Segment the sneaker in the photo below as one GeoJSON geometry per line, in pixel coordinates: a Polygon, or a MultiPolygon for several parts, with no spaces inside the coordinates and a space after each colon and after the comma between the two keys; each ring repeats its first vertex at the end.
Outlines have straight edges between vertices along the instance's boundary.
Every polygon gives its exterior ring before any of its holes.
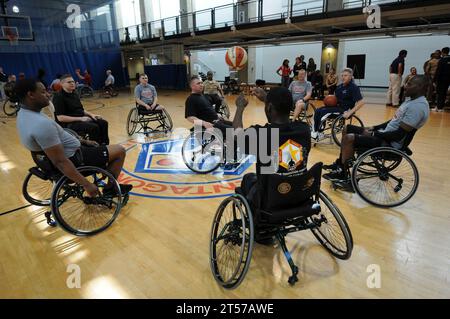
{"type": "Polygon", "coordinates": [[[444,112],[444,110],[442,109],[437,109],[437,112],[444,112]]]}
{"type": "Polygon", "coordinates": [[[386,103],[386,106],[390,106],[388,107],[392,106],[392,103],[386,103]]]}
{"type": "Polygon", "coordinates": [[[333,171],[329,173],[324,174],[323,177],[324,178],[331,181],[344,181],[348,179],[348,178],[344,171],[339,167],[338,169],[333,171]]]}
{"type": "Polygon", "coordinates": [[[392,107],[397,108],[400,106],[398,105],[392,105],[392,107]]]}
{"type": "Polygon", "coordinates": [[[316,140],[318,141],[322,139],[323,139],[324,135],[325,134],[321,132],[317,132],[313,131],[311,133],[311,138],[316,140]]]}
{"type": "Polygon", "coordinates": [[[346,179],[346,180],[339,181],[335,181],[334,183],[339,189],[343,191],[348,192],[354,193],[355,192],[351,181],[350,179],[346,179]]]}
{"type": "Polygon", "coordinates": [[[336,161],[329,165],[323,165],[322,168],[326,170],[332,171],[336,171],[340,167],[338,163],[339,160],[336,160],[336,161]]]}

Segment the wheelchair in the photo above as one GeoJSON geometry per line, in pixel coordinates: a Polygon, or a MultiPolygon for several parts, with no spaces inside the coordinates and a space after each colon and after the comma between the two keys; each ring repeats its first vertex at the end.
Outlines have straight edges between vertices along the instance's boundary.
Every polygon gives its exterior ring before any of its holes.
{"type": "Polygon", "coordinates": [[[5,85],[4,91],[7,98],[4,103],[3,106],[3,112],[8,116],[12,116],[10,117],[16,116],[20,108],[19,104],[19,100],[14,92],[14,89],[13,82],[10,82],[5,85]]]}
{"type": "Polygon", "coordinates": [[[19,102],[17,99],[9,97],[8,96],[3,105],[3,112],[8,116],[13,117],[17,115],[17,113],[19,110],[20,109],[19,102]]]}
{"type": "MultiPolygon", "coordinates": [[[[320,131],[324,135],[319,139],[312,139],[313,145],[314,147],[320,142],[327,139],[329,140],[329,144],[335,143],[339,148],[341,145],[342,133],[346,125],[352,125],[356,126],[365,127],[362,121],[357,115],[353,115],[346,119],[343,117],[343,113],[330,113],[326,114],[322,117],[320,127],[320,131]]],[[[308,122],[312,130],[312,122],[308,122]]]]}
{"type": "Polygon", "coordinates": [[[184,140],[181,151],[183,160],[186,166],[193,172],[201,174],[206,174],[214,171],[221,166],[228,168],[239,165],[243,156],[236,150],[235,160],[227,160],[227,147],[222,138],[204,129],[196,131],[192,127],[189,136],[184,140]]]}
{"type": "Polygon", "coordinates": [[[100,98],[110,98],[118,96],[119,92],[114,86],[106,86],[108,87],[103,87],[100,93],[100,98]]]}
{"type": "Polygon", "coordinates": [[[313,123],[313,119],[316,108],[314,104],[310,101],[307,101],[305,104],[306,110],[302,110],[299,115],[296,119],[293,119],[294,110],[293,112],[293,109],[290,113],[290,117],[291,121],[295,120],[300,121],[302,121],[306,123],[312,128],[313,123]]]}
{"type": "Polygon", "coordinates": [[[167,133],[171,131],[173,127],[173,123],[169,113],[168,113],[166,109],[160,110],[154,110],[150,111],[141,106],[136,103],[135,107],[130,110],[127,119],[127,123],[126,127],[127,133],[130,136],[136,133],[142,133],[146,135],[162,132],[167,133]],[[157,124],[151,125],[149,124],[153,122],[157,124]]]}
{"type": "Polygon", "coordinates": [[[92,88],[92,87],[85,85],[79,85],[77,88],[77,92],[80,98],[89,97],[93,97],[94,95],[94,91],[92,88]]]}
{"type": "MultiPolygon", "coordinates": [[[[45,214],[48,225],[54,227],[58,225],[69,233],[79,236],[88,236],[100,233],[108,228],[115,220],[119,214],[121,209],[128,202],[128,194],[122,195],[117,181],[111,173],[101,168],[91,166],[77,166],[77,170],[99,189],[100,194],[95,197],[86,196],[84,188],[72,181],[55,168],[44,152],[31,152],[32,157],[37,166],[30,168],[22,187],[23,196],[31,204],[51,208],[45,214]],[[112,184],[112,191],[105,193],[105,187],[108,182],[112,184]]],[[[77,157],[82,165],[81,152],[78,151],[77,157]]]]}
{"type": "Polygon", "coordinates": [[[227,119],[229,119],[230,115],[230,110],[228,105],[224,97],[219,96],[221,101],[220,105],[218,105],[216,104],[214,98],[210,96],[212,95],[206,94],[205,95],[205,96],[214,108],[216,112],[224,118],[227,119]]]}
{"type": "Polygon", "coordinates": [[[307,172],[299,176],[261,175],[258,179],[257,188],[261,198],[259,208],[254,206],[242,189],[238,187],[233,195],[222,201],[217,210],[213,220],[210,238],[210,267],[215,280],[223,287],[227,289],[233,289],[240,285],[248,270],[252,255],[254,240],[258,241],[275,237],[279,243],[288,262],[292,273],[288,280],[289,285],[294,285],[298,280],[298,268],[293,261],[284,241],[287,234],[302,230],[310,230],[322,246],[335,257],[341,259],[350,259],[353,247],[353,241],[351,232],[343,215],[326,194],[320,190],[322,163],[317,163],[307,172]]]}
{"type": "MultiPolygon", "coordinates": [[[[419,183],[419,175],[417,167],[411,158],[412,152],[408,147],[417,131],[413,130],[407,135],[402,149],[396,149],[392,147],[379,147],[371,149],[356,149],[357,158],[352,162],[351,175],[351,179],[353,190],[365,201],[375,206],[383,208],[389,208],[399,206],[410,200],[417,190],[419,183]]],[[[332,182],[333,189],[338,189],[343,187],[339,182],[332,182]]]]}

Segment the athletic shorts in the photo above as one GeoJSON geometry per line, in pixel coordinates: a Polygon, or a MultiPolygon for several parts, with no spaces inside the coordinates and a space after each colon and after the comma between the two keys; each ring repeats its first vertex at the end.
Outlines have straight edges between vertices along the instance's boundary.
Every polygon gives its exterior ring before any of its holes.
{"type": "Polygon", "coordinates": [[[347,125],[347,134],[353,133],[355,136],[354,147],[357,149],[370,149],[378,147],[387,145],[387,143],[382,139],[378,137],[374,136],[362,135],[364,131],[363,127],[351,125],[347,125]]]}
{"type": "Polygon", "coordinates": [[[81,145],[81,153],[83,157],[83,162],[84,166],[92,166],[96,167],[105,168],[108,166],[109,160],[109,153],[107,148],[105,145],[94,147],[90,147],[81,145]]]}

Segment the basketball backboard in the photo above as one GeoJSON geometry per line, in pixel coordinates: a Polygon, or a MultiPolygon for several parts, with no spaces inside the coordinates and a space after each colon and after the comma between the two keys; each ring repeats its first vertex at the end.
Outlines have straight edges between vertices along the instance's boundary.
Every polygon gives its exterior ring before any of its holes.
{"type": "Polygon", "coordinates": [[[12,15],[0,14],[0,41],[10,41],[11,35],[15,34],[18,41],[34,41],[34,36],[32,28],[31,20],[29,16],[12,15]]]}

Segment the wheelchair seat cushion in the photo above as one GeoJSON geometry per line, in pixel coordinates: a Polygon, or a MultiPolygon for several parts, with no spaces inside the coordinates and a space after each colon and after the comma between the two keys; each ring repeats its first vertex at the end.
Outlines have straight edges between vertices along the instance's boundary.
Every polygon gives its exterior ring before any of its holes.
{"type": "Polygon", "coordinates": [[[301,217],[307,217],[311,216],[320,212],[320,207],[313,204],[315,204],[314,200],[310,199],[298,206],[289,208],[282,209],[275,211],[271,211],[259,210],[258,212],[261,219],[268,222],[268,223],[273,224],[282,223],[290,219],[301,217]]]}
{"type": "Polygon", "coordinates": [[[162,110],[148,110],[144,107],[143,106],[139,106],[138,109],[138,113],[141,115],[146,115],[161,114],[162,112],[162,110]]]}

